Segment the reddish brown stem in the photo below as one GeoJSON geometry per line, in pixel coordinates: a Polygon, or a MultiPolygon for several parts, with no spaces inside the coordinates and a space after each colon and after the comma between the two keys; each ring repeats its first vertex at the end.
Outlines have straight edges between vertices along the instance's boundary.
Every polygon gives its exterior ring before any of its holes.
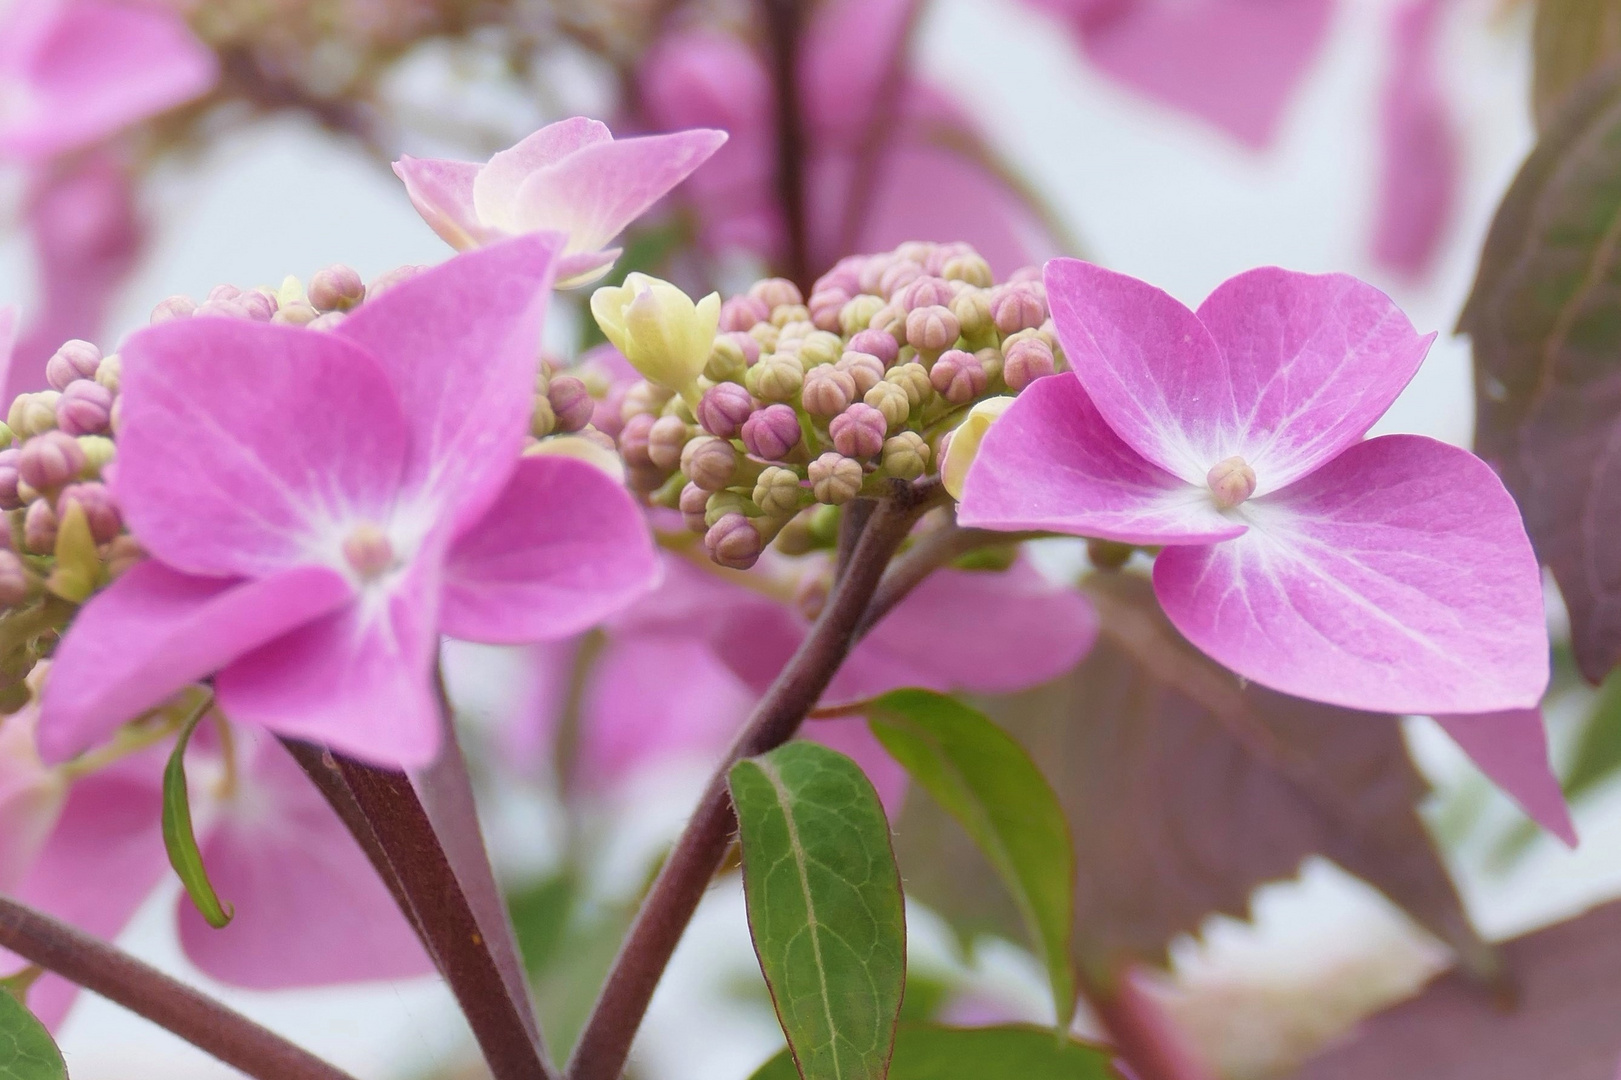
{"type": "Polygon", "coordinates": [[[146,965],[113,946],[14,901],[0,897],[0,945],[24,959],[120,1004],[257,1080],[354,1080],[347,1074],[212,999],[146,965]]]}
{"type": "Polygon", "coordinates": [[[759,0],[767,31],[770,65],[775,96],[776,160],[778,198],[784,217],[787,244],[785,270],[788,277],[805,289],[810,285],[810,257],[805,202],[805,163],[807,155],[806,136],[798,82],[798,51],[802,26],[799,0],[759,0]]]}
{"type": "Polygon", "coordinates": [[[1130,971],[1120,974],[1109,987],[1085,987],[1086,994],[1110,1042],[1137,1080],[1216,1080],[1216,1074],[1197,1057],[1156,1000],[1138,984],[1130,971]]]}

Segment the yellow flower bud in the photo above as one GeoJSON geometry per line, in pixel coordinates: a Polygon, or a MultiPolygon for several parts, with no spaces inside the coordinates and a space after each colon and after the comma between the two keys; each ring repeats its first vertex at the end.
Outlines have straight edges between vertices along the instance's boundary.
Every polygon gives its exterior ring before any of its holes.
{"type": "Polygon", "coordinates": [[[973,406],[961,424],[953,431],[947,451],[941,464],[941,476],[944,487],[953,498],[960,500],[965,479],[986,433],[993,422],[1002,415],[1015,399],[1009,395],[985,400],[973,406]]]}
{"type": "Polygon", "coordinates": [[[673,284],[638,273],[631,273],[622,286],[606,286],[594,291],[590,307],[600,329],[646,379],[682,393],[695,393],[695,382],[707,364],[718,328],[720,296],[713,292],[696,303],[673,284]]]}
{"type": "Polygon", "coordinates": [[[69,502],[59,522],[54,547],[55,565],[46,583],[50,591],[72,602],[84,602],[95,590],[102,579],[102,565],[84,508],[77,502],[69,502]]]}

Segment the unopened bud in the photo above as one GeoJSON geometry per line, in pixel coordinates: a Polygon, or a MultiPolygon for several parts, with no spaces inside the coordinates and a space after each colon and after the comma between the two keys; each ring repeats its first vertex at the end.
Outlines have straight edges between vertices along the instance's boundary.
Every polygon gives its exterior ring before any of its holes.
{"type": "Polygon", "coordinates": [[[730,513],[719,519],[706,533],[704,542],[711,559],[719,565],[734,569],[744,570],[752,567],[759,557],[763,546],[761,535],[750,520],[741,513],[730,513]]]}
{"type": "Polygon", "coordinates": [[[1039,327],[1047,317],[1046,308],[1036,285],[1030,283],[1005,285],[993,291],[990,308],[993,321],[998,331],[1006,336],[1023,329],[1039,327]]]}
{"type": "Polygon", "coordinates": [[[314,322],[320,315],[316,308],[304,301],[293,301],[280,305],[272,321],[279,324],[298,326],[307,326],[314,322]]]}
{"type": "Polygon", "coordinates": [[[593,293],[590,304],[593,315],[606,336],[645,378],[682,393],[689,390],[706,365],[717,333],[720,304],[719,294],[712,293],[696,303],[675,285],[633,271],[622,286],[604,286],[593,293]]]}
{"type": "Polygon", "coordinates": [[[832,365],[839,359],[843,349],[843,343],[838,334],[817,330],[806,335],[800,342],[797,351],[800,364],[806,372],[818,366],[832,365]]]}
{"type": "Polygon", "coordinates": [[[18,462],[21,452],[19,448],[13,447],[0,452],[0,510],[15,510],[21,508],[25,501],[21,497],[18,490],[19,479],[18,462]]]}
{"type": "Polygon", "coordinates": [[[77,603],[87,600],[100,583],[102,572],[101,560],[82,505],[78,503],[64,503],[58,517],[53,550],[54,564],[46,581],[46,588],[57,595],[77,603]]]}
{"type": "Polygon", "coordinates": [[[796,356],[789,353],[778,352],[766,357],[749,369],[745,378],[745,386],[752,395],[766,402],[787,402],[799,393],[803,384],[804,370],[796,356]]]}
{"type": "Polygon", "coordinates": [[[930,398],[934,392],[928,370],[920,363],[914,361],[891,368],[885,375],[885,381],[901,387],[906,392],[910,406],[915,408],[930,398]]]}
{"type": "Polygon", "coordinates": [[[782,460],[800,443],[801,431],[797,414],[791,407],[781,404],[774,404],[755,412],[745,423],[741,433],[743,441],[750,454],[767,461],[782,460]]]}
{"type": "Polygon", "coordinates": [[[94,379],[102,359],[100,349],[88,341],[74,339],[66,342],[48,359],[46,367],[46,378],[49,385],[56,390],[65,390],[69,384],[81,379],[94,379]]]}
{"type": "Polygon", "coordinates": [[[308,329],[318,331],[330,331],[336,329],[347,318],[347,313],[339,311],[330,311],[320,314],[306,325],[308,329]]]}
{"type": "Polygon", "coordinates": [[[534,438],[543,438],[551,434],[556,428],[557,419],[550,401],[546,396],[536,396],[532,401],[529,431],[534,438]]]}
{"type": "Polygon", "coordinates": [[[56,512],[48,500],[40,499],[29,504],[24,521],[24,546],[32,553],[44,555],[54,553],[59,521],[56,512]]]}
{"type": "Polygon", "coordinates": [[[948,282],[941,278],[930,276],[923,276],[916,279],[903,290],[897,298],[898,304],[909,312],[918,308],[934,306],[948,306],[956,292],[948,282]]]}
{"type": "Polygon", "coordinates": [[[920,351],[935,353],[950,348],[960,336],[960,324],[949,308],[942,306],[931,306],[914,309],[905,319],[905,341],[920,351]]]}
{"type": "Polygon", "coordinates": [[[905,425],[910,414],[912,406],[906,389],[892,382],[880,381],[871,387],[863,397],[864,403],[878,410],[885,420],[888,430],[895,430],[905,425]]]}
{"type": "Polygon", "coordinates": [[[941,475],[943,486],[952,497],[961,500],[964,481],[986,433],[995,420],[999,418],[1016,399],[1010,396],[991,398],[974,405],[960,425],[950,433],[949,443],[942,446],[941,457],[941,475]]]}
{"type": "Polygon", "coordinates": [[[258,289],[241,292],[235,303],[249,320],[261,322],[267,322],[272,320],[278,308],[278,303],[273,295],[258,289]]]}
{"type": "Polygon", "coordinates": [[[32,438],[22,445],[18,466],[20,480],[41,493],[52,490],[77,478],[85,464],[84,451],[72,436],[60,431],[50,431],[32,438]]]}
{"type": "Polygon", "coordinates": [[[769,321],[771,307],[753,296],[739,295],[727,299],[720,309],[718,324],[720,330],[728,332],[748,332],[755,324],[769,321]]]}
{"type": "Polygon", "coordinates": [[[681,470],[692,483],[707,491],[717,491],[725,489],[731,481],[737,467],[737,453],[729,441],[711,436],[703,435],[689,440],[681,452],[680,461],[681,470]]]}
{"type": "Polygon", "coordinates": [[[795,328],[793,332],[796,336],[805,332],[796,328],[803,323],[807,327],[814,328],[808,308],[802,304],[776,306],[771,313],[770,322],[784,331],[784,337],[788,336],[790,326],[795,328]]]}
{"type": "Polygon", "coordinates": [[[1232,456],[1218,463],[1209,470],[1206,478],[1217,506],[1222,509],[1230,509],[1239,505],[1251,497],[1255,491],[1257,480],[1255,472],[1241,456],[1232,456]]]}
{"type": "Polygon", "coordinates": [[[731,491],[723,491],[710,494],[706,502],[705,511],[705,529],[711,528],[722,518],[729,514],[743,514],[745,509],[745,499],[741,494],[731,491]]]}
{"type": "Polygon", "coordinates": [[[744,424],[755,409],[754,399],[745,388],[734,383],[722,383],[708,389],[700,400],[697,412],[697,421],[709,433],[720,438],[729,439],[738,437],[744,424]]]}
{"type": "Polygon", "coordinates": [[[868,329],[888,335],[898,344],[906,340],[906,327],[907,313],[897,305],[887,305],[872,316],[868,329]]]}
{"type": "Polygon", "coordinates": [[[385,272],[372,280],[366,291],[367,298],[374,300],[398,285],[415,277],[428,270],[428,265],[403,265],[385,272]]]}
{"type": "Polygon", "coordinates": [[[757,506],[768,516],[778,518],[785,517],[797,512],[803,502],[803,491],[799,477],[792,469],[776,466],[765,468],[760,475],[753,490],[752,497],[757,506]]]}
{"type": "Polygon", "coordinates": [[[829,289],[814,292],[807,304],[812,322],[822,331],[838,332],[841,328],[840,312],[852,297],[845,289],[829,289]]]}
{"type": "Polygon", "coordinates": [[[105,562],[107,575],[110,580],[115,580],[126,570],[145,558],[145,553],[133,536],[125,534],[114,539],[108,546],[105,562]]]}
{"type": "Polygon", "coordinates": [[[879,330],[864,329],[854,334],[847,345],[847,351],[866,353],[877,357],[886,369],[896,361],[900,345],[894,336],[879,330]]]}
{"type": "Polygon", "coordinates": [[[52,390],[20,395],[12,402],[6,421],[8,426],[17,437],[25,439],[53,429],[56,425],[55,406],[60,397],[59,392],[52,390]]]}
{"type": "Polygon", "coordinates": [[[1005,349],[1003,376],[1008,386],[1016,392],[1021,391],[1037,379],[1055,374],[1055,361],[1052,351],[1041,337],[1033,336],[1014,343],[1005,349]]]}
{"type": "Polygon", "coordinates": [[[750,366],[759,359],[759,345],[745,333],[725,333],[717,336],[704,370],[704,376],[715,383],[732,382],[741,382],[750,366]]]}
{"type": "Polygon", "coordinates": [[[885,371],[885,365],[879,358],[867,353],[846,351],[836,365],[834,369],[849,374],[854,381],[857,395],[863,395],[882,379],[885,371]]]}
{"type": "Polygon", "coordinates": [[[892,263],[879,278],[878,293],[892,302],[897,301],[897,294],[913,282],[924,276],[924,268],[921,264],[911,260],[902,259],[892,263]]]}
{"type": "Polygon", "coordinates": [[[978,255],[973,246],[964,242],[931,244],[927,255],[923,260],[927,273],[943,275],[944,268],[951,260],[963,256],[978,255]]]}
{"type": "Polygon", "coordinates": [[[308,290],[308,303],[319,311],[348,311],[362,302],[366,294],[365,286],[358,272],[344,264],[336,264],[316,272],[311,278],[308,290]]]}
{"type": "Polygon", "coordinates": [[[99,544],[108,543],[122,532],[123,522],[119,508],[110,491],[100,482],[85,482],[70,485],[63,489],[57,500],[58,509],[64,514],[68,505],[77,505],[82,508],[94,540],[99,544]]]}
{"type": "Polygon", "coordinates": [[[984,370],[976,356],[963,350],[951,349],[941,354],[929,371],[931,386],[951,404],[966,404],[984,392],[988,381],[984,370]]]}
{"type": "Polygon", "coordinates": [[[839,329],[847,335],[853,335],[863,331],[868,327],[876,314],[885,307],[884,301],[878,296],[864,293],[854,297],[841,308],[839,315],[839,329]]]}
{"type": "Polygon", "coordinates": [[[38,580],[27,568],[17,554],[8,549],[0,549],[0,607],[14,607],[28,600],[37,590],[38,580]]]}
{"type": "Polygon", "coordinates": [[[82,378],[67,385],[56,405],[56,416],[59,429],[71,436],[98,434],[108,430],[114,399],[112,392],[90,379],[82,378]]]}
{"type": "Polygon", "coordinates": [[[940,276],[949,280],[960,281],[979,288],[989,288],[994,280],[991,268],[986,260],[976,253],[955,256],[947,260],[942,267],[940,276]]]}
{"type": "Polygon", "coordinates": [[[814,496],[818,502],[830,505],[839,505],[854,499],[859,493],[864,477],[864,471],[859,461],[831,452],[819,456],[808,466],[808,474],[814,496]]]}
{"type": "Polygon", "coordinates": [[[121,385],[121,360],[118,354],[112,354],[104,357],[96,372],[95,381],[115,394],[119,393],[121,385]]]}
{"type": "Polygon", "coordinates": [[[849,374],[829,366],[817,366],[806,373],[802,390],[802,404],[811,415],[829,418],[838,415],[856,399],[856,380],[849,374]]]}
{"type": "MultiPolygon", "coordinates": [[[[85,456],[85,464],[80,474],[87,477],[95,477],[100,475],[102,471],[116,457],[116,443],[110,438],[98,435],[83,435],[76,439],[85,456]]],[[[114,413],[116,424],[117,403],[116,401],[114,413]]]]}
{"type": "Polygon", "coordinates": [[[961,335],[970,340],[981,339],[993,329],[994,325],[991,314],[990,294],[986,289],[969,288],[963,290],[952,299],[949,305],[951,311],[958,317],[961,335]]]}
{"type": "Polygon", "coordinates": [[[625,421],[638,414],[649,414],[655,416],[661,414],[664,407],[673,397],[674,392],[641,379],[631,386],[625,393],[622,399],[620,409],[621,419],[625,421]]]}
{"type": "Polygon", "coordinates": [[[649,451],[651,431],[656,421],[655,417],[648,413],[637,413],[627,419],[618,437],[618,445],[620,453],[626,464],[633,469],[655,469],[649,451]]]}
{"type": "Polygon", "coordinates": [[[573,376],[561,375],[552,379],[547,394],[557,418],[557,429],[564,432],[578,431],[590,423],[595,406],[595,402],[584,382],[573,376]]]}
{"type": "Polygon", "coordinates": [[[930,448],[921,435],[907,430],[885,440],[882,453],[882,467],[890,475],[907,480],[917,479],[927,473],[931,455],[930,448]]]}
{"type": "Polygon", "coordinates": [[[648,443],[648,456],[654,465],[667,471],[675,469],[679,464],[682,451],[691,434],[687,423],[677,416],[665,416],[656,420],[649,432],[648,443]]]}
{"type": "Polygon", "coordinates": [[[786,306],[803,305],[803,296],[798,287],[791,281],[785,278],[769,278],[755,282],[748,290],[748,296],[763,303],[768,310],[786,306]]]}
{"type": "Polygon", "coordinates": [[[710,492],[706,491],[695,484],[689,482],[683,487],[678,500],[678,508],[688,529],[694,532],[701,533],[705,532],[708,526],[705,520],[705,513],[710,492]]]}
{"type": "Polygon", "coordinates": [[[198,306],[190,297],[183,295],[173,295],[159,302],[152,310],[150,316],[150,324],[156,325],[177,319],[193,317],[198,306]]]}
{"type": "Polygon", "coordinates": [[[829,432],[839,453],[850,458],[869,458],[881,452],[888,425],[884,415],[877,409],[863,402],[851,405],[846,411],[834,418],[829,427],[829,432]]]}

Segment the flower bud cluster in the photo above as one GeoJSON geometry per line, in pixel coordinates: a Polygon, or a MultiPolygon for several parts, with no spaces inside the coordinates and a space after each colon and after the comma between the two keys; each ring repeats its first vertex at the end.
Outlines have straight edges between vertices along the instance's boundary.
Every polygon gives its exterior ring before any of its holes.
{"type": "Polygon", "coordinates": [[[939,473],[942,441],[979,401],[1016,393],[1064,365],[1038,270],[1025,269],[998,284],[985,260],[967,244],[908,243],[884,254],[846,258],[815,282],[808,296],[788,280],[766,279],[721,303],[708,357],[691,380],[640,381],[617,396],[616,440],[631,486],[655,504],[679,510],[689,529],[703,534],[709,555],[721,565],[746,569],[780,535],[784,546],[800,546],[812,517],[864,495],[882,495],[892,479],[911,481],[939,473]]]}

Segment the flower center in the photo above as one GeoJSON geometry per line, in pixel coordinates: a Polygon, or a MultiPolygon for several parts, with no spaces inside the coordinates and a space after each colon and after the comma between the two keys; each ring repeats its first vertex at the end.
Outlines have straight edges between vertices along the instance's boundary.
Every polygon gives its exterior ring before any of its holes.
{"type": "Polygon", "coordinates": [[[395,552],[389,539],[379,527],[370,522],[361,522],[353,527],[342,543],[342,553],[347,563],[362,580],[373,580],[395,564],[395,552]]]}
{"type": "Polygon", "coordinates": [[[1240,456],[1233,456],[1212,466],[1207,475],[1207,482],[1218,508],[1225,510],[1235,507],[1247,500],[1253,494],[1256,487],[1256,473],[1240,456]]]}

